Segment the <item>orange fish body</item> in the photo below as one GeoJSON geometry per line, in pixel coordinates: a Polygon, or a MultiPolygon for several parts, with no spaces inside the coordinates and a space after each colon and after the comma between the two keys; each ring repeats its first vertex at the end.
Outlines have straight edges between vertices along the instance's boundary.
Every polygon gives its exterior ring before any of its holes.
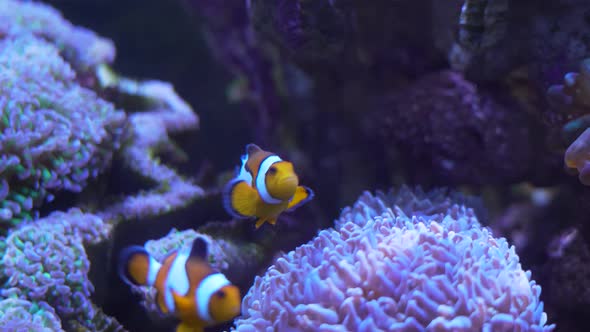
{"type": "Polygon", "coordinates": [[[205,327],[229,321],[240,314],[241,297],[239,289],[230,283],[224,275],[213,270],[207,260],[207,243],[199,237],[194,241],[190,252],[184,251],[174,252],[167,256],[161,264],[148,254],[144,247],[136,246],[128,247],[122,251],[119,263],[119,274],[126,283],[136,285],[152,286],[157,290],[156,301],[159,309],[166,314],[173,314],[180,320],[180,324],[176,327],[176,332],[202,332],[205,327]]]}
{"type": "Polygon", "coordinates": [[[299,185],[299,179],[294,171],[292,163],[282,160],[278,155],[263,150],[254,144],[247,144],[246,149],[246,154],[241,157],[242,163],[235,177],[226,185],[223,195],[225,208],[232,216],[242,219],[256,218],[255,225],[257,229],[266,222],[274,225],[279,215],[285,211],[291,211],[304,204],[313,198],[313,192],[310,188],[299,185]]]}

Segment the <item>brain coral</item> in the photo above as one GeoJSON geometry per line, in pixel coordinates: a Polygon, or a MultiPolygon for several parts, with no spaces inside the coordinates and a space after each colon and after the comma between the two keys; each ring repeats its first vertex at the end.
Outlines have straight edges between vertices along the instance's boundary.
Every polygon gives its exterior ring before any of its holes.
{"type": "Polygon", "coordinates": [[[392,217],[396,215],[424,217],[426,221],[434,220],[445,225],[454,231],[467,229],[473,225],[479,226],[478,218],[487,217],[487,212],[480,200],[475,197],[467,196],[441,188],[425,192],[420,188],[411,189],[405,185],[398,189],[392,188],[387,192],[377,191],[374,195],[368,191],[363,192],[353,205],[343,208],[339,218],[335,222],[335,228],[339,229],[348,222],[353,222],[358,225],[362,226],[369,220],[377,216],[385,215],[392,217]],[[474,209],[468,208],[459,204],[466,203],[474,209]]]}
{"type": "Polygon", "coordinates": [[[84,187],[88,179],[94,177],[109,164],[125,120],[125,114],[114,109],[113,105],[101,99],[92,91],[82,87],[75,82],[76,75],[70,66],[60,57],[58,48],[41,39],[29,35],[15,38],[0,39],[0,222],[15,224],[30,217],[30,211],[41,204],[44,198],[52,198],[50,193],[62,189],[78,192],[84,187]]]}
{"type": "Polygon", "coordinates": [[[10,232],[6,240],[6,247],[2,260],[3,269],[1,272],[7,280],[0,293],[4,297],[18,298],[40,303],[45,302],[52,306],[64,325],[74,324],[78,321],[91,324],[97,313],[89,297],[95,289],[88,278],[90,263],[83,245],[98,242],[105,238],[110,228],[99,218],[91,214],[86,214],[77,209],[72,209],[66,213],[55,212],[45,218],[22,225],[10,232]]]}
{"type": "Polygon", "coordinates": [[[520,266],[518,256],[503,238],[495,239],[487,229],[478,227],[476,223],[459,227],[457,232],[445,227],[453,218],[440,222],[419,217],[408,218],[403,214],[393,214],[371,218],[362,226],[349,221],[339,229],[322,230],[312,241],[277,259],[264,276],[256,278],[253,286],[243,300],[243,317],[237,321],[237,331],[417,331],[421,330],[438,331],[551,331],[554,325],[546,326],[547,318],[539,297],[541,289],[520,266]]]}
{"type": "Polygon", "coordinates": [[[9,298],[0,301],[0,325],[3,331],[42,332],[57,332],[62,331],[61,324],[53,309],[45,303],[36,304],[22,299],[9,298]]]}

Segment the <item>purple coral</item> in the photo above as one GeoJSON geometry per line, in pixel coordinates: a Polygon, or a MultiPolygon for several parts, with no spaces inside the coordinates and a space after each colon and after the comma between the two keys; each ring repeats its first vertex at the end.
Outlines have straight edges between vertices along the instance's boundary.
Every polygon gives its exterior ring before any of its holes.
{"type": "MultiPolygon", "coordinates": [[[[477,220],[469,227],[458,226],[458,231],[449,230],[444,224],[436,221],[394,213],[369,219],[362,227],[350,221],[337,229],[323,230],[310,242],[279,258],[262,277],[257,277],[253,286],[243,300],[243,316],[237,320],[237,331],[307,330],[334,331],[350,330],[361,331],[406,330],[465,331],[511,331],[516,329],[534,331],[552,331],[555,325],[546,325],[547,317],[539,297],[541,289],[521,267],[517,255],[504,238],[494,238],[488,229],[477,227],[477,220]]],[[[452,216],[447,225],[452,227],[452,216]]]]}
{"type": "Polygon", "coordinates": [[[112,72],[103,72],[101,79],[110,86],[118,89],[122,93],[133,95],[143,98],[147,105],[147,110],[139,110],[128,117],[128,128],[126,140],[121,149],[121,156],[128,167],[142,176],[153,181],[157,184],[156,188],[127,197],[116,203],[101,210],[98,214],[101,218],[110,221],[127,220],[131,218],[159,215],[185,205],[195,199],[204,195],[204,191],[190,180],[185,179],[169,166],[161,164],[156,156],[158,152],[165,149],[172,151],[176,148],[168,135],[177,132],[197,128],[199,124],[199,119],[190,106],[177,95],[170,83],[155,81],[138,82],[114,76],[112,72]]]}
{"type": "Polygon", "coordinates": [[[3,331],[43,332],[58,332],[63,331],[61,324],[52,307],[43,302],[38,303],[30,302],[25,300],[13,298],[0,300],[0,325],[3,331]]]}
{"type": "Polygon", "coordinates": [[[405,218],[420,217],[426,222],[434,220],[454,231],[460,231],[475,226],[479,226],[478,217],[486,216],[486,212],[482,205],[477,212],[480,214],[476,216],[473,209],[459,204],[467,202],[471,206],[477,206],[482,204],[476,198],[448,192],[444,189],[436,189],[426,193],[419,188],[413,189],[403,186],[398,189],[391,188],[388,192],[377,191],[374,195],[368,191],[363,192],[353,205],[343,208],[339,218],[335,222],[335,228],[339,229],[349,222],[362,226],[369,220],[378,216],[395,218],[395,214],[405,218]]]}
{"type": "Polygon", "coordinates": [[[29,213],[58,190],[81,191],[89,179],[96,177],[110,162],[125,121],[125,114],[114,109],[113,105],[97,97],[95,93],[78,85],[75,81],[76,75],[70,66],[59,55],[57,47],[33,36],[17,37],[0,40],[0,107],[1,111],[0,136],[0,221],[15,224],[30,217],[29,213]]]}
{"type": "Polygon", "coordinates": [[[61,55],[78,70],[83,71],[95,67],[100,64],[113,62],[115,55],[115,47],[111,40],[97,36],[94,32],[84,28],[74,26],[63,18],[57,10],[47,5],[38,2],[26,1],[0,0],[0,35],[7,37],[26,35],[32,34],[49,41],[61,50],[61,55]]]}
{"type": "Polygon", "coordinates": [[[0,294],[5,297],[13,297],[37,302],[44,301],[53,307],[65,326],[73,323],[69,321],[89,322],[94,318],[96,310],[90,300],[90,296],[94,288],[88,277],[90,263],[86,255],[83,244],[97,242],[105,239],[109,231],[109,226],[103,223],[101,219],[91,214],[85,214],[75,208],[66,213],[62,212],[55,212],[47,217],[28,224],[24,224],[10,232],[6,240],[6,249],[2,258],[3,273],[8,279],[5,287],[0,290],[0,294]]]}

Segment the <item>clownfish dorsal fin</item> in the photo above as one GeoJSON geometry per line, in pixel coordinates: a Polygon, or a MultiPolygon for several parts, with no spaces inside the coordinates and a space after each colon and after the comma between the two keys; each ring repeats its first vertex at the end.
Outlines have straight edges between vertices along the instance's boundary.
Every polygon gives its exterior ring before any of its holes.
{"type": "Polygon", "coordinates": [[[193,242],[190,253],[189,257],[195,257],[200,258],[204,260],[207,260],[208,252],[208,245],[204,238],[202,237],[196,237],[194,241],[193,242]]]}
{"type": "Polygon", "coordinates": [[[262,150],[260,147],[253,143],[251,143],[246,146],[246,151],[248,155],[248,156],[252,156],[253,154],[257,152],[262,151],[262,150]]]}

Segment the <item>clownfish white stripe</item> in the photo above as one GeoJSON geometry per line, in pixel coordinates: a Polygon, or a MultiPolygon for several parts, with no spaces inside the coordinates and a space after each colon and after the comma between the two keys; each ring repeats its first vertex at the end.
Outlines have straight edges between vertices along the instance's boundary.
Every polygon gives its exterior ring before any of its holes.
{"type": "Polygon", "coordinates": [[[229,281],[222,273],[215,273],[208,276],[201,281],[200,285],[196,288],[197,310],[197,314],[204,320],[210,322],[212,321],[209,311],[209,303],[212,295],[223,287],[231,284],[229,281]]]}
{"type": "Polygon", "coordinates": [[[147,285],[149,286],[153,286],[156,280],[157,275],[161,267],[161,264],[152,257],[150,255],[149,262],[148,272],[147,279],[147,285]]]}
{"type": "Polygon", "coordinates": [[[248,159],[248,155],[246,154],[241,156],[241,161],[242,163],[237,178],[246,182],[247,184],[252,185],[252,174],[247,170],[246,169],[246,164],[248,159]]]}
{"type": "Polygon", "coordinates": [[[186,295],[190,287],[185,265],[189,257],[189,253],[178,253],[173,262],[171,266],[167,277],[165,283],[165,294],[164,292],[165,303],[170,312],[175,310],[174,299],[172,295],[172,290],[173,290],[180,295],[186,295]]]}
{"type": "Polygon", "coordinates": [[[264,159],[261,163],[256,178],[256,187],[259,193],[262,200],[268,204],[277,204],[281,203],[281,200],[272,197],[268,192],[265,181],[266,177],[266,173],[267,173],[269,169],[274,163],[282,161],[280,157],[276,155],[271,155],[264,159]]]}

